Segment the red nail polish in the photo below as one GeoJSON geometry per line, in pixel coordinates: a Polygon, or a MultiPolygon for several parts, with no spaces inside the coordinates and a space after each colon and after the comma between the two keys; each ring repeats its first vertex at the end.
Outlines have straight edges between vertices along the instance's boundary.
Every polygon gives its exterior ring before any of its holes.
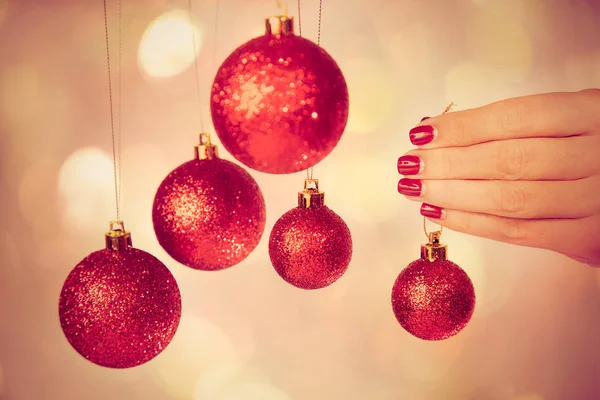
{"type": "Polygon", "coordinates": [[[424,202],[421,206],[420,211],[421,215],[432,218],[437,219],[443,218],[442,217],[443,213],[443,209],[439,207],[425,203],[424,202]]]}
{"type": "Polygon", "coordinates": [[[419,180],[404,178],[398,182],[398,192],[403,195],[408,196],[413,196],[415,197],[421,195],[422,186],[422,182],[419,180]]]}
{"type": "Polygon", "coordinates": [[[409,135],[411,143],[418,146],[427,144],[431,142],[434,138],[435,134],[435,127],[428,125],[424,125],[422,126],[418,126],[414,128],[409,131],[409,135]]]}
{"type": "Polygon", "coordinates": [[[403,175],[415,175],[419,173],[421,168],[421,160],[419,157],[412,155],[405,155],[398,158],[397,167],[399,173],[403,175]]]}
{"type": "Polygon", "coordinates": [[[420,122],[422,122],[430,118],[431,117],[426,117],[428,116],[424,117],[423,117],[420,122]]]}

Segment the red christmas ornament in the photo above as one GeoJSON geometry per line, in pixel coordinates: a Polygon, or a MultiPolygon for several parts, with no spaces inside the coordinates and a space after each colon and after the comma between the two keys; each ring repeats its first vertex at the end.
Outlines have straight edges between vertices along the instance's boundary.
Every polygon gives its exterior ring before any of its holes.
{"type": "Polygon", "coordinates": [[[409,264],[399,275],[393,287],[392,294],[392,304],[394,313],[398,321],[409,333],[423,340],[444,340],[457,334],[467,325],[473,313],[475,305],[475,294],[473,285],[467,274],[457,265],[446,259],[447,247],[439,242],[441,231],[429,233],[429,243],[421,247],[421,258],[409,264]]]}
{"type": "Polygon", "coordinates": [[[192,268],[202,270],[221,270],[237,264],[244,260],[258,244],[264,230],[266,215],[264,198],[255,180],[242,168],[231,162],[218,158],[217,147],[211,144],[209,135],[204,133],[200,135],[200,145],[196,147],[196,159],[185,163],[174,170],[163,180],[155,196],[153,208],[153,222],[156,235],[160,244],[174,260],[192,268]]]}
{"type": "Polygon", "coordinates": [[[92,253],[81,261],[71,272],[65,282],[60,295],[59,306],[60,323],[66,337],[75,350],[85,358],[98,365],[113,368],[129,368],[148,362],[164,350],[176,333],[181,314],[181,297],[177,283],[167,267],[149,253],[132,247],[130,234],[125,231],[123,222],[112,222],[110,232],[106,234],[106,248],[92,253]]]}
{"type": "Polygon", "coordinates": [[[287,174],[307,169],[326,157],[338,143],[346,126],[348,115],[348,92],[346,82],[338,66],[328,53],[316,44],[293,34],[293,18],[278,16],[266,20],[266,34],[251,40],[238,48],[223,62],[216,75],[212,89],[211,111],[214,127],[223,145],[238,160],[250,168],[263,172],[275,174],[287,174]]]}
{"type": "Polygon", "coordinates": [[[328,286],[340,278],[348,268],[352,254],[352,241],[351,234],[345,222],[335,213],[324,204],[324,193],[318,190],[318,179],[305,179],[305,190],[298,194],[298,207],[287,212],[276,222],[271,233],[269,243],[269,253],[272,264],[279,275],[286,281],[292,285],[303,289],[318,289],[328,286]]]}

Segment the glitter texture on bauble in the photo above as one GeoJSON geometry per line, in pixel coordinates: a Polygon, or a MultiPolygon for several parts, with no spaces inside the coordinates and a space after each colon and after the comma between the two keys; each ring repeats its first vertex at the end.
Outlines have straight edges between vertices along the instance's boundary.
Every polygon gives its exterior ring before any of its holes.
{"type": "Polygon", "coordinates": [[[92,253],[81,261],[68,275],[61,292],[59,302],[60,323],[67,340],[78,353],[91,362],[104,367],[115,368],[130,368],[147,362],[162,352],[175,335],[181,316],[181,298],[178,286],[173,276],[164,264],[147,252],[131,247],[131,237],[121,222],[114,222],[106,236],[106,248],[92,253]]]}
{"type": "Polygon", "coordinates": [[[159,186],[154,200],[152,217],[154,229],[159,243],[173,259],[191,268],[208,271],[221,270],[237,264],[244,260],[258,245],[264,230],[266,215],[264,198],[256,181],[241,167],[229,161],[218,158],[217,147],[211,144],[209,135],[204,133],[200,135],[200,145],[196,147],[196,158],[183,164],[170,173],[159,186]]]}
{"type": "Polygon", "coordinates": [[[327,52],[314,43],[293,34],[293,21],[291,17],[279,16],[266,19],[266,34],[251,40],[236,49],[220,66],[213,83],[211,97],[211,114],[216,132],[223,146],[239,161],[252,169],[273,174],[288,174],[307,169],[326,157],[338,143],[344,131],[348,117],[348,89],[340,68],[327,52]]]}
{"type": "Polygon", "coordinates": [[[272,264],[279,275],[286,281],[292,285],[302,289],[319,289],[330,285],[341,277],[347,269],[352,257],[352,240],[350,231],[345,222],[335,213],[324,204],[324,194],[318,188],[318,179],[305,179],[305,190],[298,194],[298,207],[287,212],[276,222],[271,233],[269,243],[269,253],[272,264]]]}
{"type": "Polygon", "coordinates": [[[475,305],[475,292],[472,282],[464,270],[454,263],[446,259],[446,246],[439,243],[439,232],[430,233],[430,242],[422,247],[422,257],[409,264],[399,275],[392,289],[392,304],[394,313],[398,321],[405,330],[420,339],[433,341],[447,339],[459,333],[469,322],[473,313],[475,305]]]}

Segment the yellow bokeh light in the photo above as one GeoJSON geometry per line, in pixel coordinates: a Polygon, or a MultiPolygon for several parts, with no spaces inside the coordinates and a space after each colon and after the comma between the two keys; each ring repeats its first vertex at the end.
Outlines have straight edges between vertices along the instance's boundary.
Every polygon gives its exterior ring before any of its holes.
{"type": "Polygon", "coordinates": [[[219,363],[219,365],[202,374],[198,380],[195,389],[195,395],[194,399],[199,400],[206,400],[216,398],[223,388],[229,386],[236,378],[240,371],[239,364],[237,363],[219,363]]]}
{"type": "MultiPolygon", "coordinates": [[[[439,64],[440,60],[436,52],[436,48],[439,44],[439,37],[429,27],[422,23],[416,22],[402,28],[402,30],[387,36],[385,41],[390,55],[393,61],[394,71],[394,75],[398,77],[402,87],[407,93],[414,90],[418,91],[423,82],[431,79],[433,72],[434,65],[439,64]]],[[[412,101],[409,96],[403,95],[401,92],[395,99],[394,107],[398,109],[402,107],[403,103],[412,101]]]]}
{"type": "Polygon", "coordinates": [[[114,190],[113,163],[108,154],[98,148],[88,147],[77,150],[68,157],[61,166],[58,177],[58,186],[62,209],[67,227],[86,230],[99,225],[104,226],[114,215],[114,190]]]}
{"type": "MultiPolygon", "coordinates": [[[[388,221],[391,215],[396,213],[398,206],[398,195],[395,184],[398,180],[398,174],[393,164],[389,168],[382,167],[382,159],[393,159],[393,157],[386,157],[385,153],[377,153],[377,158],[368,156],[356,156],[352,158],[344,157],[336,157],[335,162],[329,162],[327,167],[321,169],[319,174],[326,185],[322,189],[326,191],[327,204],[333,205],[337,214],[344,216],[350,216],[357,221],[374,223],[388,221]],[[346,194],[351,190],[351,195],[346,194]]],[[[396,149],[387,149],[394,152],[396,149]]]]}
{"type": "Polygon", "coordinates": [[[500,77],[496,69],[489,65],[483,63],[469,62],[457,65],[449,70],[446,75],[446,103],[453,101],[459,106],[455,109],[466,109],[483,105],[506,98],[513,97],[511,89],[500,74],[500,77]]]}
{"type": "MultiPolygon", "coordinates": [[[[207,374],[223,378],[238,372],[243,366],[236,349],[230,339],[221,328],[202,318],[184,315],[181,320],[177,333],[168,348],[153,362],[157,367],[157,372],[163,384],[165,391],[172,398],[178,400],[188,400],[194,397],[197,387],[199,378],[207,374]]],[[[216,382],[212,383],[218,386],[216,382]]]]}
{"type": "Polygon", "coordinates": [[[468,336],[464,331],[457,335],[444,341],[435,342],[425,341],[411,337],[407,339],[411,343],[404,347],[401,356],[403,360],[412,360],[409,362],[399,362],[396,366],[397,371],[408,377],[424,381],[434,382],[441,379],[449,373],[454,365],[459,361],[464,349],[466,340],[468,336]]]}
{"type": "Polygon", "coordinates": [[[460,266],[469,276],[474,286],[476,297],[476,307],[473,317],[481,317],[486,315],[486,307],[488,298],[487,293],[487,281],[485,271],[486,264],[484,254],[480,245],[481,240],[466,235],[453,232],[449,230],[445,230],[442,236],[442,241],[449,245],[448,252],[450,260],[460,266]]]}
{"type": "Polygon", "coordinates": [[[346,130],[352,132],[365,134],[375,131],[381,127],[388,119],[395,104],[395,94],[391,87],[393,86],[390,82],[391,75],[380,61],[368,59],[355,59],[344,64],[344,75],[348,85],[350,101],[349,110],[349,117],[346,130]]]}
{"type": "Polygon", "coordinates": [[[485,10],[477,14],[477,18],[473,18],[467,26],[469,30],[467,37],[470,45],[474,60],[487,64],[493,69],[495,75],[501,77],[503,81],[514,83],[522,82],[531,71],[533,60],[533,51],[531,41],[525,29],[515,20],[513,15],[509,13],[502,13],[485,10]]]}
{"type": "Polygon", "coordinates": [[[138,62],[141,69],[151,77],[170,77],[180,74],[192,64],[201,47],[202,39],[201,32],[191,19],[187,12],[177,10],[164,13],[150,24],[143,35],[140,44],[138,54],[138,62]]]}
{"type": "Polygon", "coordinates": [[[199,398],[196,400],[238,400],[242,399],[247,400],[293,400],[290,396],[282,390],[266,382],[244,382],[234,386],[230,386],[214,397],[199,398]]]}

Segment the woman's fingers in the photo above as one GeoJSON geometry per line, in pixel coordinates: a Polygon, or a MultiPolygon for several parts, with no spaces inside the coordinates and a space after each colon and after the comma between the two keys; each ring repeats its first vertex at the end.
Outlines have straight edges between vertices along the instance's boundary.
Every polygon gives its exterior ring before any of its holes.
{"type": "Polygon", "coordinates": [[[539,138],[517,139],[490,142],[466,147],[439,148],[427,150],[419,149],[410,152],[398,158],[398,172],[404,175],[422,179],[487,179],[510,180],[572,180],[593,176],[600,168],[600,158],[596,152],[589,149],[600,149],[600,135],[560,138],[539,138]]]}
{"type": "Polygon", "coordinates": [[[594,177],[570,181],[494,181],[472,180],[428,180],[424,181],[406,178],[399,180],[398,191],[413,200],[432,204],[443,208],[506,217],[526,219],[543,218],[583,218],[598,212],[600,207],[597,198],[600,188],[600,178],[594,177]]]}
{"type": "Polygon", "coordinates": [[[423,204],[420,211],[434,222],[451,230],[513,244],[553,250],[585,263],[592,265],[600,259],[600,219],[597,215],[581,219],[551,219],[529,220],[501,217],[455,210],[443,210],[435,206],[423,204]],[[587,255],[583,258],[581,254],[587,255]]]}
{"type": "Polygon", "coordinates": [[[412,144],[426,148],[458,147],[498,140],[538,137],[561,137],[586,134],[598,123],[597,101],[590,101],[591,97],[598,96],[597,92],[593,91],[552,93],[514,98],[473,109],[448,113],[424,120],[409,132],[409,136],[412,144]]]}

